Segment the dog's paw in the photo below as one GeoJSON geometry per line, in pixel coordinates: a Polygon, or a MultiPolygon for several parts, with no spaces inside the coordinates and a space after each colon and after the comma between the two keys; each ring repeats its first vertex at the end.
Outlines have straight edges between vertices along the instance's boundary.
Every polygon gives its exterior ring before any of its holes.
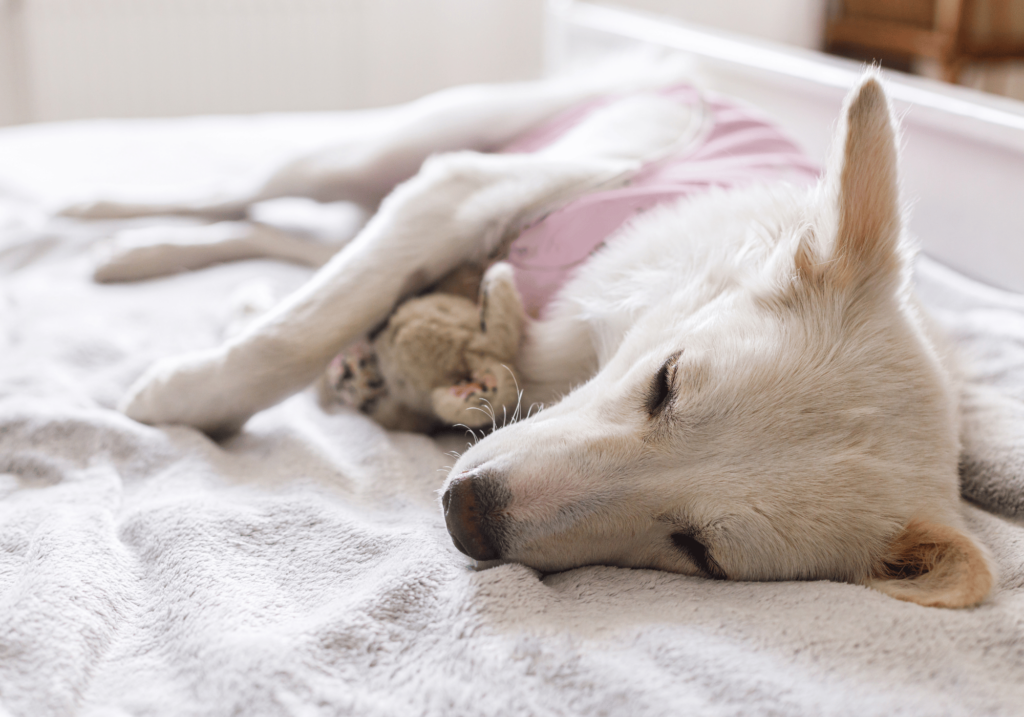
{"type": "Polygon", "coordinates": [[[220,262],[268,255],[266,248],[251,225],[245,222],[222,221],[211,224],[196,224],[190,220],[183,224],[157,226],[122,231],[96,246],[94,278],[102,282],[138,280],[198,269],[220,262]]]}
{"type": "Polygon", "coordinates": [[[93,252],[94,269],[93,276],[95,281],[104,283],[141,280],[179,272],[188,268],[183,255],[187,253],[181,246],[165,241],[167,229],[158,227],[123,231],[97,244],[93,252]]]}
{"type": "Polygon", "coordinates": [[[105,200],[94,200],[73,203],[60,208],[55,212],[56,216],[77,219],[121,219],[139,216],[139,209],[133,205],[105,200]]]}
{"type": "Polygon", "coordinates": [[[166,358],[157,362],[139,378],[129,390],[118,409],[134,420],[151,425],[170,423],[189,425],[215,436],[229,434],[239,429],[254,411],[249,410],[238,400],[247,397],[236,387],[237,375],[226,371],[226,361],[220,349],[166,358]],[[232,380],[225,380],[229,375],[232,380]]]}
{"type": "Polygon", "coordinates": [[[201,268],[217,261],[236,257],[227,252],[228,243],[240,231],[236,223],[224,222],[211,225],[161,226],[124,230],[97,244],[94,249],[94,279],[99,282],[116,282],[142,280],[201,268]]]}

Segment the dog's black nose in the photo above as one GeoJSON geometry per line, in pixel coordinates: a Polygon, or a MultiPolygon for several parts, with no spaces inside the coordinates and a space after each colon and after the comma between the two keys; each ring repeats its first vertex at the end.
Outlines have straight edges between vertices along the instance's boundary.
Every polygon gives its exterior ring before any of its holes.
{"type": "Polygon", "coordinates": [[[455,546],[462,552],[472,558],[481,561],[498,559],[500,555],[500,540],[501,524],[504,519],[502,511],[508,501],[508,493],[497,478],[471,473],[452,482],[441,497],[447,528],[455,546]]]}

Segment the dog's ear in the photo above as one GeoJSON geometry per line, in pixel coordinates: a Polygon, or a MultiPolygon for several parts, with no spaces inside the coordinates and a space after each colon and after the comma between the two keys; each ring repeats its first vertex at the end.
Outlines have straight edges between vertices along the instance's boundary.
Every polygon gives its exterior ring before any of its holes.
{"type": "Polygon", "coordinates": [[[916,520],[910,522],[902,532],[892,541],[886,554],[877,564],[867,585],[898,599],[926,606],[957,608],[975,605],[989,593],[993,583],[993,573],[988,557],[972,538],[951,527],[936,523],[916,520]]]}
{"type": "Polygon", "coordinates": [[[877,76],[869,73],[848,97],[836,149],[838,156],[830,172],[829,180],[836,196],[838,216],[837,231],[831,253],[826,262],[813,262],[813,253],[803,249],[798,254],[798,268],[819,278],[823,273],[839,286],[855,286],[874,279],[885,281],[898,277],[901,264],[899,245],[902,223],[898,184],[898,154],[895,127],[887,97],[877,76]]]}

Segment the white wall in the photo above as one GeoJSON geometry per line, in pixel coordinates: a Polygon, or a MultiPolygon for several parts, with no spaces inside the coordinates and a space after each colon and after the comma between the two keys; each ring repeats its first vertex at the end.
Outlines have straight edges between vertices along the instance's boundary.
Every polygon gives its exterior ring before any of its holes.
{"type": "Polygon", "coordinates": [[[15,0],[0,0],[0,125],[13,123],[25,114],[23,86],[23,75],[19,66],[20,48],[20,35],[17,31],[15,0]]]}
{"type": "MultiPolygon", "coordinates": [[[[544,0],[0,0],[0,124],[94,117],[168,116],[189,114],[357,108],[403,101],[454,83],[532,78],[542,71],[544,0]]],[[[820,42],[825,0],[615,0],[618,4],[804,47],[815,47],[820,42]]]]}
{"type": "Polygon", "coordinates": [[[445,86],[467,82],[526,78],[538,75],[542,65],[543,0],[0,0],[0,122],[53,120],[101,116],[142,116],[286,110],[309,110],[363,107],[402,101],[445,86]]]}
{"type": "Polygon", "coordinates": [[[600,4],[612,5],[671,16],[690,22],[810,49],[820,49],[823,42],[826,8],[829,0],[599,0],[600,4]]]}

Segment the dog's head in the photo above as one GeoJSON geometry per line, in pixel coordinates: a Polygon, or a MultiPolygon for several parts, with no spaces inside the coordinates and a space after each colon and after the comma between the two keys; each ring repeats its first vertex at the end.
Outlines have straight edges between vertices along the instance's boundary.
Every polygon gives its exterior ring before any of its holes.
{"type": "Polygon", "coordinates": [[[706,280],[716,287],[650,306],[624,334],[597,374],[552,406],[487,437],[459,458],[441,497],[448,527],[457,546],[476,560],[511,559],[548,572],[594,563],[655,568],[708,577],[756,580],[825,578],[869,584],[899,598],[930,605],[961,606],[977,603],[988,593],[993,578],[985,554],[963,530],[958,513],[958,445],[954,391],[908,295],[897,179],[897,148],[891,111],[878,79],[869,75],[849,97],[832,169],[809,198],[780,212],[781,224],[752,277],[706,280]]]}

